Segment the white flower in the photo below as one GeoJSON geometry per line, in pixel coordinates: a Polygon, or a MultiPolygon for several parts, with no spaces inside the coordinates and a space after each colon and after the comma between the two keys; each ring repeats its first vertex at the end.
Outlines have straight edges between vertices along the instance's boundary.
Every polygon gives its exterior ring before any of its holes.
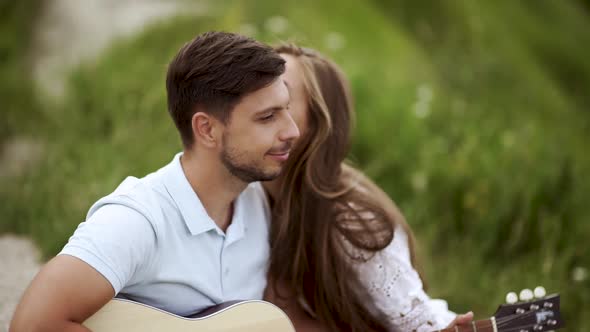
{"type": "Polygon", "coordinates": [[[513,146],[515,142],[515,138],[513,133],[509,131],[507,131],[503,133],[501,139],[502,144],[505,148],[509,148],[513,146]]]}
{"type": "Polygon", "coordinates": [[[242,24],[238,29],[239,33],[246,36],[253,37],[257,35],[258,31],[257,27],[255,25],[248,23],[244,23],[246,24],[242,24]]]}
{"type": "Polygon", "coordinates": [[[432,100],[433,96],[433,92],[431,88],[427,84],[423,84],[418,87],[417,92],[417,96],[419,101],[422,101],[429,102],[432,100]]]}
{"type": "Polygon", "coordinates": [[[433,98],[433,92],[429,85],[424,83],[417,87],[417,100],[414,106],[414,112],[416,116],[420,118],[424,118],[428,116],[430,112],[430,104],[433,98]]]}
{"type": "Polygon", "coordinates": [[[430,106],[429,102],[418,100],[414,105],[414,111],[415,115],[419,118],[423,118],[427,117],[430,113],[430,106]]]}
{"type": "Polygon", "coordinates": [[[287,29],[289,24],[286,18],[281,16],[275,16],[268,18],[265,23],[265,27],[266,29],[274,34],[279,34],[284,33],[287,29]]]}
{"type": "Polygon", "coordinates": [[[417,171],[412,175],[411,180],[412,185],[413,189],[417,192],[422,192],[427,188],[428,184],[428,179],[425,173],[421,171],[417,171]]]}
{"type": "Polygon", "coordinates": [[[588,272],[586,268],[582,267],[575,267],[572,271],[572,280],[576,282],[582,282],[588,279],[588,272]]]}
{"type": "Polygon", "coordinates": [[[346,42],[345,38],[339,33],[337,32],[331,32],[326,35],[325,40],[325,44],[327,48],[334,51],[342,49],[345,46],[346,42]]]}

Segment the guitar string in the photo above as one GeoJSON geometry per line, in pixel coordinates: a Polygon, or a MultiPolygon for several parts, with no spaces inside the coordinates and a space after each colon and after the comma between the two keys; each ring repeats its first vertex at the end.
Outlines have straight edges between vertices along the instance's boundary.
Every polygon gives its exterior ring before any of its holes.
{"type": "Polygon", "coordinates": [[[507,328],[503,325],[508,325],[515,320],[521,319],[523,318],[527,318],[534,315],[537,312],[533,311],[530,311],[520,315],[513,315],[510,317],[506,318],[496,319],[498,328],[502,327],[502,332],[506,332],[521,331],[523,327],[517,327],[507,328]]]}

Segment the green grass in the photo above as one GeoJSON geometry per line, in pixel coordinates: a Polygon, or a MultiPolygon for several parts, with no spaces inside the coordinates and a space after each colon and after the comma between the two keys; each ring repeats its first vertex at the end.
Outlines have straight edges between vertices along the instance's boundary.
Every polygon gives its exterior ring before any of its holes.
{"type": "MultiPolygon", "coordinates": [[[[110,192],[127,175],[141,176],[167,163],[181,144],[166,111],[164,80],[166,65],[178,48],[198,33],[212,29],[238,31],[246,25],[257,30],[256,37],[270,43],[289,38],[325,52],[344,68],[354,88],[358,119],[351,158],[367,171],[400,205],[417,234],[432,295],[444,297],[456,311],[474,310],[479,318],[491,315],[508,291],[544,285],[550,291],[560,292],[569,331],[590,331],[590,325],[581,318],[590,308],[590,280],[572,281],[572,272],[577,268],[590,269],[589,222],[590,158],[585,154],[590,130],[588,87],[590,83],[589,38],[590,18],[579,2],[542,0],[532,5],[512,1],[476,2],[453,0],[444,2],[416,1],[351,1],[345,2],[304,0],[296,2],[219,2],[212,18],[181,17],[153,27],[138,37],[116,43],[95,65],[78,68],[71,75],[65,100],[59,107],[43,104],[47,119],[34,127],[47,146],[38,168],[5,184],[0,191],[0,231],[31,234],[47,258],[59,251],[94,200],[110,192]],[[266,28],[268,17],[280,15],[289,22],[285,31],[273,33],[266,28]],[[325,41],[336,33],[345,42],[336,50],[325,41]]],[[[7,126],[13,135],[21,122],[13,122],[7,126]]]]}
{"type": "Polygon", "coordinates": [[[39,115],[39,109],[30,76],[27,54],[29,46],[32,24],[38,13],[40,0],[24,0],[22,1],[1,1],[0,6],[0,94],[2,119],[0,123],[0,145],[9,137],[26,133],[31,131],[31,120],[39,115]]]}

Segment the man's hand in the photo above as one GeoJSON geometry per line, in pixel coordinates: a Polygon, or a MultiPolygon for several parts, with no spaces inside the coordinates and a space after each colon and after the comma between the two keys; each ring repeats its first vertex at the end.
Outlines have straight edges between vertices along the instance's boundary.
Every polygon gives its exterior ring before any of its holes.
{"type": "Polygon", "coordinates": [[[473,312],[469,311],[468,313],[462,314],[457,315],[455,319],[446,327],[446,329],[450,328],[454,328],[456,326],[463,326],[470,325],[473,320],[474,316],[473,312]]]}

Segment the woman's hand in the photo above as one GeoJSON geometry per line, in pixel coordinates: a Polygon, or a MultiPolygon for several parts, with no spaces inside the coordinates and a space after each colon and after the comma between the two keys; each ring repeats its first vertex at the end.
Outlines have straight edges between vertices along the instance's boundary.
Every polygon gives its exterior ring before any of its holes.
{"type": "Polygon", "coordinates": [[[446,329],[453,328],[456,326],[463,326],[470,325],[473,320],[474,316],[473,312],[469,311],[468,313],[462,314],[457,315],[455,319],[446,327],[446,329]]]}

